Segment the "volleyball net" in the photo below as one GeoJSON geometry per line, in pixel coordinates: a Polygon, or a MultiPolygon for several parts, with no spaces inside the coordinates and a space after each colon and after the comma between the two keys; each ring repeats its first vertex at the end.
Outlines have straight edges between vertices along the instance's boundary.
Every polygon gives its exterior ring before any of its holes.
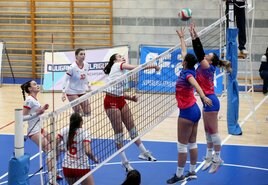
{"type": "MultiPolygon", "coordinates": [[[[112,81],[97,89],[92,91],[56,110],[41,117],[41,122],[45,131],[49,133],[48,138],[50,139],[49,146],[45,146],[48,150],[40,155],[40,165],[43,171],[40,176],[42,184],[47,184],[48,181],[56,183],[57,172],[62,166],[66,149],[66,143],[62,143],[56,142],[59,133],[65,128],[69,128],[70,118],[74,107],[86,101],[90,101],[91,114],[83,116],[83,129],[90,133],[91,139],[91,147],[92,153],[99,159],[99,164],[95,165],[93,161],[89,160],[91,171],[74,184],[79,184],[87,177],[103,167],[110,160],[128,147],[145,134],[149,132],[177,109],[177,104],[175,98],[175,83],[182,67],[181,62],[181,57],[180,44],[171,48],[167,48],[160,55],[152,51],[147,54],[143,63],[133,70],[126,73],[116,80],[112,81]],[[123,139],[124,146],[118,151],[114,142],[115,134],[110,121],[104,109],[104,103],[105,92],[110,88],[116,89],[118,85],[125,85],[125,93],[130,96],[136,96],[139,101],[135,102],[126,100],[131,111],[138,135],[134,139],[124,126],[123,139]],[[158,72],[153,69],[144,69],[151,64],[157,64],[161,69],[158,72]],[[49,177],[48,172],[54,175],[49,177]]],[[[225,27],[224,25],[225,17],[223,17],[209,26],[199,31],[199,36],[205,49],[216,51],[220,56],[222,44],[225,40],[225,35],[223,35],[225,27]]],[[[186,41],[188,48],[188,52],[192,52],[190,36],[186,41]]],[[[58,184],[64,184],[64,181],[57,181],[58,184]]],[[[79,168],[80,163],[77,163],[77,167],[79,168]]]]}

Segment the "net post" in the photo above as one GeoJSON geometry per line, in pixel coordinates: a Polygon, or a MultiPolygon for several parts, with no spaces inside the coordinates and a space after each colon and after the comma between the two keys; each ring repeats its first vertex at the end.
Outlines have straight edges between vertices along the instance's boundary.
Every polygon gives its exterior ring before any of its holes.
{"type": "Polygon", "coordinates": [[[28,154],[24,154],[24,144],[23,123],[23,118],[22,109],[15,109],[15,140],[14,144],[15,156],[12,157],[9,162],[8,173],[8,185],[29,185],[29,181],[28,177],[30,162],[30,157],[28,154]]]}
{"type": "Polygon", "coordinates": [[[24,155],[24,136],[22,130],[23,132],[23,118],[22,109],[15,109],[15,144],[14,142],[15,150],[15,156],[17,159],[24,155]]]}

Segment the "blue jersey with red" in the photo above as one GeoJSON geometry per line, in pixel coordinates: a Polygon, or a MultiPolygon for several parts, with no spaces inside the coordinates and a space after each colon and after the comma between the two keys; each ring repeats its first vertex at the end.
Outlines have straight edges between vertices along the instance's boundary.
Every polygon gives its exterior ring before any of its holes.
{"type": "Polygon", "coordinates": [[[178,108],[183,109],[185,109],[192,106],[196,101],[196,99],[194,95],[194,90],[193,86],[189,83],[188,79],[191,77],[195,77],[195,70],[194,68],[190,70],[189,69],[185,70],[184,69],[181,71],[176,83],[176,97],[178,108]]]}
{"type": "Polygon", "coordinates": [[[216,68],[215,66],[211,65],[210,66],[210,67],[206,69],[201,69],[203,68],[199,65],[196,71],[196,79],[198,83],[202,89],[205,95],[214,94],[214,76],[216,68]]]}

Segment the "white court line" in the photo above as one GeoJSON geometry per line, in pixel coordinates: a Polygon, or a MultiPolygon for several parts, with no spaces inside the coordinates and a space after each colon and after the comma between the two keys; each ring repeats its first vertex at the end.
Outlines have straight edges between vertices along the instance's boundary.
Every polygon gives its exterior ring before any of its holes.
{"type": "MultiPolygon", "coordinates": [[[[40,155],[40,153],[36,153],[35,155],[30,158],[31,161],[33,159],[40,155]]],[[[7,176],[8,174],[8,172],[5,173],[5,174],[0,177],[0,180],[7,176]]]]}
{"type": "MultiPolygon", "coordinates": [[[[229,164],[225,164],[224,162],[223,166],[228,166],[240,168],[244,168],[257,170],[264,171],[268,171],[268,169],[267,168],[263,168],[250,166],[243,165],[229,164]]],[[[166,161],[153,161],[155,162],[147,161],[132,161],[129,163],[134,164],[151,163],[177,163],[177,161],[172,161],[168,160],[166,161]]],[[[103,166],[117,165],[121,165],[121,162],[114,162],[110,163],[107,163],[103,166]]],[[[35,175],[39,175],[42,174],[47,173],[47,171],[45,172],[40,172],[35,174],[35,175]]],[[[7,181],[3,181],[5,182],[1,182],[0,185],[6,184],[9,182],[7,181]]],[[[34,174],[29,174],[28,177],[32,176],[34,174]]],[[[201,162],[197,162],[198,164],[203,163],[201,162]]],[[[190,163],[190,161],[187,161],[187,163],[190,163]]]]}
{"type": "MultiPolygon", "coordinates": [[[[224,163],[223,166],[228,166],[242,168],[253,169],[255,170],[268,171],[268,168],[264,168],[251,166],[244,165],[230,164],[224,163]]],[[[134,164],[151,163],[177,163],[177,161],[165,160],[161,160],[163,161],[152,161],[154,162],[150,161],[131,161],[130,164],[134,164]]],[[[122,165],[122,163],[120,162],[113,162],[111,163],[107,163],[103,166],[116,165],[122,165]]],[[[201,162],[197,162],[198,164],[202,164],[203,162],[203,161],[201,162]]],[[[190,163],[190,161],[185,162],[188,163],[190,163]]]]}
{"type": "MultiPolygon", "coordinates": [[[[39,172],[35,174],[29,174],[28,177],[28,178],[32,176],[33,175],[33,176],[43,174],[48,172],[46,171],[44,172],[39,172]]],[[[5,184],[9,183],[7,182],[9,181],[3,181],[5,182],[1,182],[0,185],[5,184]]]]}

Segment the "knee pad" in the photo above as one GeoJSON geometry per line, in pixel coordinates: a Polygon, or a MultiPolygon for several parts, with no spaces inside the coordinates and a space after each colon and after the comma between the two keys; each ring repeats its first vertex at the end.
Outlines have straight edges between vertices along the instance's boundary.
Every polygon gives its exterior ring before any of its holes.
{"type": "Polygon", "coordinates": [[[54,151],[48,151],[50,152],[46,152],[47,156],[47,159],[52,159],[53,158],[53,154],[51,153],[54,151]]]}
{"type": "Polygon", "coordinates": [[[183,144],[179,142],[177,144],[177,148],[179,153],[187,153],[187,145],[183,144]]]}
{"type": "Polygon", "coordinates": [[[118,144],[122,144],[123,142],[123,133],[119,133],[114,135],[115,143],[118,144]]]}
{"type": "Polygon", "coordinates": [[[194,143],[188,143],[188,146],[189,150],[193,149],[197,149],[198,147],[196,142],[194,143]]]}
{"type": "Polygon", "coordinates": [[[211,136],[213,144],[216,145],[221,145],[221,140],[218,133],[214,134],[211,135],[211,136]]]}
{"type": "Polygon", "coordinates": [[[138,131],[137,133],[136,127],[133,127],[129,132],[130,138],[133,139],[137,137],[138,135],[138,131]]]}
{"type": "Polygon", "coordinates": [[[206,139],[207,143],[213,143],[212,139],[210,134],[206,132],[206,139]]]}

